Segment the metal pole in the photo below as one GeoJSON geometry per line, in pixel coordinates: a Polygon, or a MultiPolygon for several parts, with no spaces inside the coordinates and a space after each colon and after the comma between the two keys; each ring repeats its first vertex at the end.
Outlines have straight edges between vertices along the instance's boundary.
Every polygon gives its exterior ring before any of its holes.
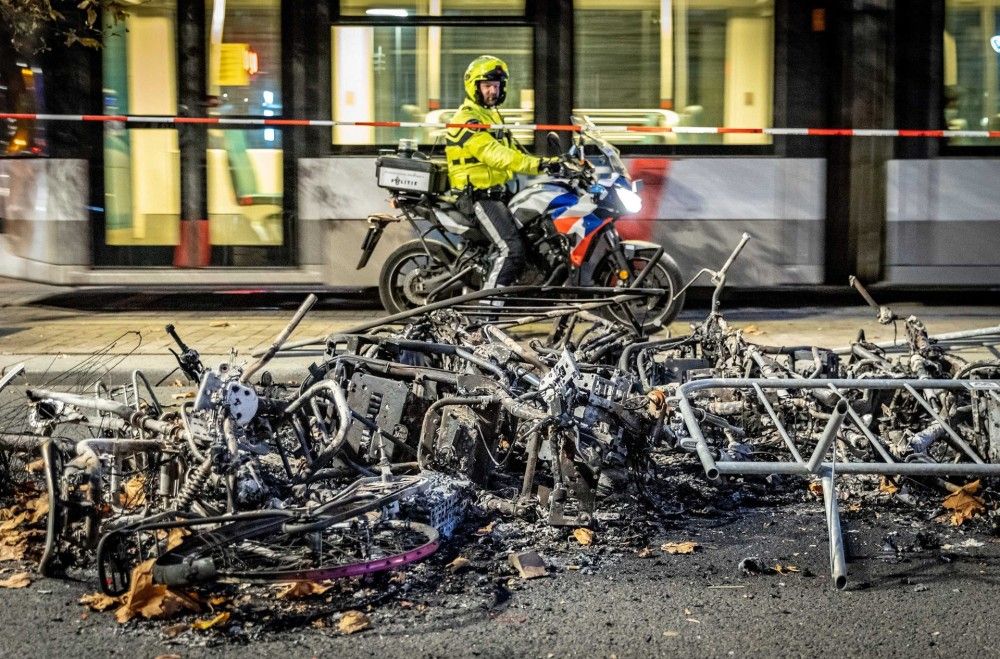
{"type": "Polygon", "coordinates": [[[701,432],[699,425],[692,408],[685,395],[681,392],[678,401],[680,411],[690,434],[696,441],[696,451],[704,469],[707,477],[711,480],[718,480],[720,472],[711,453],[704,436],[701,432]]]}
{"type": "Polygon", "coordinates": [[[751,238],[750,233],[744,232],[739,243],[734,249],[725,263],[719,271],[713,274],[712,278],[712,282],[716,284],[712,299],[712,304],[711,308],[712,312],[717,312],[719,308],[721,293],[724,287],[728,270],[747,243],[751,238]]]}
{"type": "MultiPolygon", "coordinates": [[[[539,307],[548,311],[522,318],[492,323],[498,327],[505,328],[515,325],[591,309],[598,309],[613,303],[621,304],[645,296],[662,296],[665,290],[658,288],[642,288],[630,289],[610,287],[532,286],[523,285],[506,287],[499,289],[485,289],[431,303],[395,314],[375,319],[338,332],[335,334],[359,334],[387,325],[394,324],[444,308],[450,308],[496,296],[501,296],[509,299],[521,294],[553,293],[560,296],[576,294],[595,298],[599,301],[581,302],[567,301],[560,297],[560,303],[573,306],[554,313],[550,311],[552,304],[552,299],[538,299],[539,307]]],[[[329,336],[305,339],[285,344],[285,350],[325,344],[329,336]]],[[[484,306],[480,313],[487,314],[492,310],[484,306]]],[[[258,351],[250,354],[256,357],[264,353],[258,351]]]]}
{"type": "Polygon", "coordinates": [[[951,427],[930,405],[908,382],[904,387],[915,399],[937,422],[941,424],[951,439],[954,446],[963,452],[974,462],[982,464],[984,462],[978,455],[951,427]]]}
{"type": "Polygon", "coordinates": [[[277,337],[274,342],[263,354],[257,361],[245,370],[240,378],[240,382],[247,383],[255,373],[266,365],[281,348],[285,342],[301,321],[305,315],[312,307],[316,303],[318,298],[314,294],[310,294],[298,309],[293,317],[281,333],[277,337]]]}
{"type": "Polygon", "coordinates": [[[527,452],[527,461],[523,477],[522,486],[520,497],[523,499],[530,497],[535,473],[540,445],[540,430],[535,430],[531,435],[529,442],[526,448],[527,452]]]}
{"type": "Polygon", "coordinates": [[[796,462],[801,463],[803,460],[793,441],[787,432],[761,388],[758,384],[754,384],[754,389],[759,399],[765,408],[772,420],[776,428],[796,462]]]}
{"type": "Polygon", "coordinates": [[[812,455],[807,466],[811,473],[818,473],[824,456],[832,443],[842,424],[849,407],[846,401],[840,400],[837,404],[833,413],[830,418],[812,455]]]}
{"type": "MultiPolygon", "coordinates": [[[[885,463],[879,462],[837,462],[837,469],[840,474],[868,474],[894,476],[960,476],[965,477],[1000,476],[1000,464],[952,463],[932,463],[910,462],[885,463]]],[[[791,462],[750,462],[746,461],[734,462],[726,461],[713,464],[717,474],[732,475],[753,475],[794,474],[806,476],[812,474],[807,465],[791,462]]],[[[825,462],[820,465],[820,469],[830,467],[831,463],[825,462]]]]}
{"type": "Polygon", "coordinates": [[[694,392],[706,389],[752,387],[755,382],[765,389],[813,389],[834,387],[838,389],[860,388],[864,389],[881,390],[901,389],[906,383],[918,390],[935,389],[955,390],[960,389],[970,389],[969,380],[940,379],[868,378],[841,379],[809,378],[767,379],[741,378],[708,378],[700,380],[692,380],[682,385],[678,390],[678,395],[689,396],[694,392]]]}
{"type": "Polygon", "coordinates": [[[660,246],[656,250],[646,266],[638,275],[629,286],[629,288],[636,288],[640,287],[648,275],[652,270],[653,266],[659,261],[664,252],[664,247],[660,246]]]}
{"type": "Polygon", "coordinates": [[[840,521],[835,483],[832,471],[828,470],[821,477],[826,517],[829,535],[830,568],[835,587],[839,590],[843,590],[847,582],[847,574],[843,538],[840,521]]]}
{"type": "Polygon", "coordinates": [[[890,463],[896,462],[883,445],[879,438],[872,433],[858,413],[848,405],[848,414],[867,439],[872,447],[876,450],[885,462],[890,463]]]}
{"type": "MultiPolygon", "coordinates": [[[[929,337],[932,341],[943,342],[955,340],[995,337],[1000,337],[1000,325],[996,326],[938,334],[929,337]]],[[[882,348],[890,348],[897,347],[899,343],[892,341],[885,341],[873,344],[877,347],[882,348]]],[[[853,346],[846,346],[832,350],[838,354],[847,354],[852,352],[853,346]]],[[[906,349],[905,344],[901,348],[906,349]]]]}

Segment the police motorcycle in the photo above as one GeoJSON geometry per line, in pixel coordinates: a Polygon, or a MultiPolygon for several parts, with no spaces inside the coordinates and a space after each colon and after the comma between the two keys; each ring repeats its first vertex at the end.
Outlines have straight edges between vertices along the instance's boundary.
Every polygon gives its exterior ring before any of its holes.
{"type": "MultiPolygon", "coordinates": [[[[615,221],[641,210],[642,201],[617,149],[604,139],[588,119],[572,118],[581,128],[555,174],[537,176],[509,199],[508,206],[518,224],[525,247],[526,265],[516,284],[625,287],[639,283],[641,287],[663,289],[663,295],[632,303],[631,314],[651,332],[672,322],[684,303],[681,274],[673,258],[654,242],[622,239],[616,228],[615,221]]],[[[397,215],[381,214],[368,217],[369,229],[364,239],[358,269],[365,268],[387,225],[405,220],[416,230],[418,237],[399,246],[383,263],[379,279],[379,297],[389,313],[396,313],[445,298],[482,289],[496,251],[471,212],[471,203],[460,191],[448,190],[447,164],[417,151],[413,140],[402,140],[398,151],[379,156],[376,167],[377,185],[391,192],[391,203],[398,211],[397,215]]],[[[548,141],[558,149],[559,137],[549,132],[548,141]]]]}

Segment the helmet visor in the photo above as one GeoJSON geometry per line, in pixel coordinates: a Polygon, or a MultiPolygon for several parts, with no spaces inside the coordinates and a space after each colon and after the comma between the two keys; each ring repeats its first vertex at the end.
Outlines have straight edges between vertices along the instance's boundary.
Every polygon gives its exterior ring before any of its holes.
{"type": "Polygon", "coordinates": [[[505,82],[508,78],[508,74],[502,67],[498,66],[497,67],[483,75],[479,80],[505,82]]]}

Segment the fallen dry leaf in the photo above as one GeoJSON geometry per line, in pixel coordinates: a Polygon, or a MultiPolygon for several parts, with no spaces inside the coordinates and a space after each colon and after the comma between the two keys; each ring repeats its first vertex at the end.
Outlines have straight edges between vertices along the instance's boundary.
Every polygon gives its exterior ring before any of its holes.
{"type": "Polygon", "coordinates": [[[191,628],[187,623],[178,623],[165,626],[159,631],[167,638],[174,638],[191,628]]]}
{"type": "Polygon", "coordinates": [[[654,555],[654,550],[649,547],[644,547],[637,552],[637,556],[640,558],[646,558],[650,557],[654,555]]]}
{"type": "Polygon", "coordinates": [[[963,486],[945,498],[942,504],[945,509],[952,511],[950,518],[951,524],[956,526],[986,509],[982,499],[974,496],[979,490],[981,485],[980,479],[963,486]]]}
{"type": "Polygon", "coordinates": [[[28,463],[25,467],[25,470],[30,473],[38,473],[43,471],[44,467],[44,460],[40,458],[28,463]]]}
{"type": "Polygon", "coordinates": [[[138,507],[144,505],[146,501],[145,492],[145,479],[139,475],[125,482],[122,489],[123,491],[118,495],[119,503],[123,508],[129,509],[138,507]]]}
{"type": "Polygon", "coordinates": [[[38,522],[47,516],[50,508],[49,500],[47,495],[43,495],[35,499],[30,501],[25,505],[31,512],[28,522],[33,524],[38,522]]]}
{"type": "Polygon", "coordinates": [[[183,528],[177,527],[178,528],[173,528],[168,531],[161,530],[157,531],[157,538],[160,540],[166,540],[165,545],[166,552],[178,547],[186,536],[190,535],[190,532],[183,528]]]}
{"type": "Polygon", "coordinates": [[[18,544],[10,545],[5,544],[0,547],[0,562],[5,561],[12,561],[23,560],[27,549],[27,542],[23,542],[18,544]]]}
{"type": "Polygon", "coordinates": [[[152,583],[152,567],[155,560],[152,558],[137,565],[132,571],[130,589],[122,598],[122,606],[117,609],[115,615],[120,624],[140,616],[147,619],[157,619],[168,618],[182,610],[200,611],[200,605],[194,597],[173,591],[162,585],[152,583]]]}
{"type": "Polygon", "coordinates": [[[212,618],[206,619],[200,619],[193,622],[191,626],[193,629],[202,631],[214,628],[215,627],[227,623],[230,617],[230,612],[226,611],[227,612],[222,612],[212,618]]]}
{"type": "Polygon", "coordinates": [[[813,480],[809,482],[808,487],[809,492],[818,497],[822,497],[823,495],[822,483],[818,480],[813,480]]]}
{"type": "Polygon", "coordinates": [[[496,525],[497,521],[495,519],[485,526],[479,529],[474,534],[478,536],[483,536],[488,535],[492,532],[496,525]]]}
{"type": "Polygon", "coordinates": [[[311,595],[324,593],[331,588],[331,586],[309,581],[299,581],[286,584],[281,587],[276,594],[277,599],[297,599],[310,596],[311,595]]]}
{"type": "Polygon", "coordinates": [[[18,544],[24,540],[26,535],[24,531],[18,529],[0,534],[0,545],[14,545],[18,544]]]}
{"type": "Polygon", "coordinates": [[[183,387],[187,384],[178,378],[175,378],[175,379],[171,381],[170,386],[173,387],[183,387]]]}
{"type": "Polygon", "coordinates": [[[353,610],[344,612],[338,624],[339,631],[345,634],[352,634],[367,629],[371,626],[371,622],[367,615],[359,611],[353,610]]]}
{"type": "Polygon", "coordinates": [[[213,321],[209,323],[209,327],[218,328],[225,327],[229,327],[230,323],[226,321],[213,321]]]}
{"type": "Polygon", "coordinates": [[[25,572],[20,572],[12,575],[4,580],[0,581],[0,587],[12,589],[17,589],[27,587],[31,582],[29,573],[25,572]]]}
{"type": "Polygon", "coordinates": [[[448,563],[447,567],[451,573],[457,573],[461,571],[470,567],[471,563],[468,559],[460,556],[448,563]]]}
{"type": "Polygon", "coordinates": [[[780,563],[776,563],[773,569],[778,574],[783,574],[796,573],[801,572],[799,568],[791,564],[782,566],[780,563]]]}
{"type": "Polygon", "coordinates": [[[749,324],[742,328],[743,334],[754,335],[763,334],[764,332],[757,326],[753,324],[749,324]]]}
{"type": "Polygon", "coordinates": [[[898,486],[889,479],[884,476],[880,478],[879,488],[880,492],[891,495],[898,492],[898,486]]]}
{"type": "Polygon", "coordinates": [[[195,391],[187,391],[183,392],[172,394],[172,399],[177,400],[190,399],[195,397],[195,391]]]}
{"type": "Polygon", "coordinates": [[[589,546],[593,544],[594,536],[593,532],[589,529],[583,528],[578,528],[574,530],[573,535],[579,544],[583,546],[589,546]]]}
{"type": "Polygon", "coordinates": [[[20,512],[20,513],[4,522],[3,524],[0,524],[0,533],[4,533],[12,531],[25,522],[28,517],[28,512],[20,512]]]}
{"type": "Polygon", "coordinates": [[[105,611],[113,606],[121,605],[121,597],[112,597],[99,592],[83,595],[78,602],[95,611],[101,612],[105,611]]]}
{"type": "Polygon", "coordinates": [[[689,541],[685,541],[681,542],[671,542],[665,543],[661,546],[661,550],[670,554],[693,554],[700,546],[697,542],[689,541]]]}
{"type": "Polygon", "coordinates": [[[211,597],[207,602],[212,606],[219,606],[224,605],[230,602],[230,597],[223,595],[217,595],[211,597]]]}

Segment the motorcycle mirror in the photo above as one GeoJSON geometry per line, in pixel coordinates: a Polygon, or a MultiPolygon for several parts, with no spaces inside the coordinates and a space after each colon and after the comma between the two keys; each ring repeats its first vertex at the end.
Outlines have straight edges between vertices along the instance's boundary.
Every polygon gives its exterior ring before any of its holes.
{"type": "Polygon", "coordinates": [[[562,153],[562,146],[561,141],[559,135],[555,132],[547,132],[547,143],[550,149],[556,154],[562,153]]]}

